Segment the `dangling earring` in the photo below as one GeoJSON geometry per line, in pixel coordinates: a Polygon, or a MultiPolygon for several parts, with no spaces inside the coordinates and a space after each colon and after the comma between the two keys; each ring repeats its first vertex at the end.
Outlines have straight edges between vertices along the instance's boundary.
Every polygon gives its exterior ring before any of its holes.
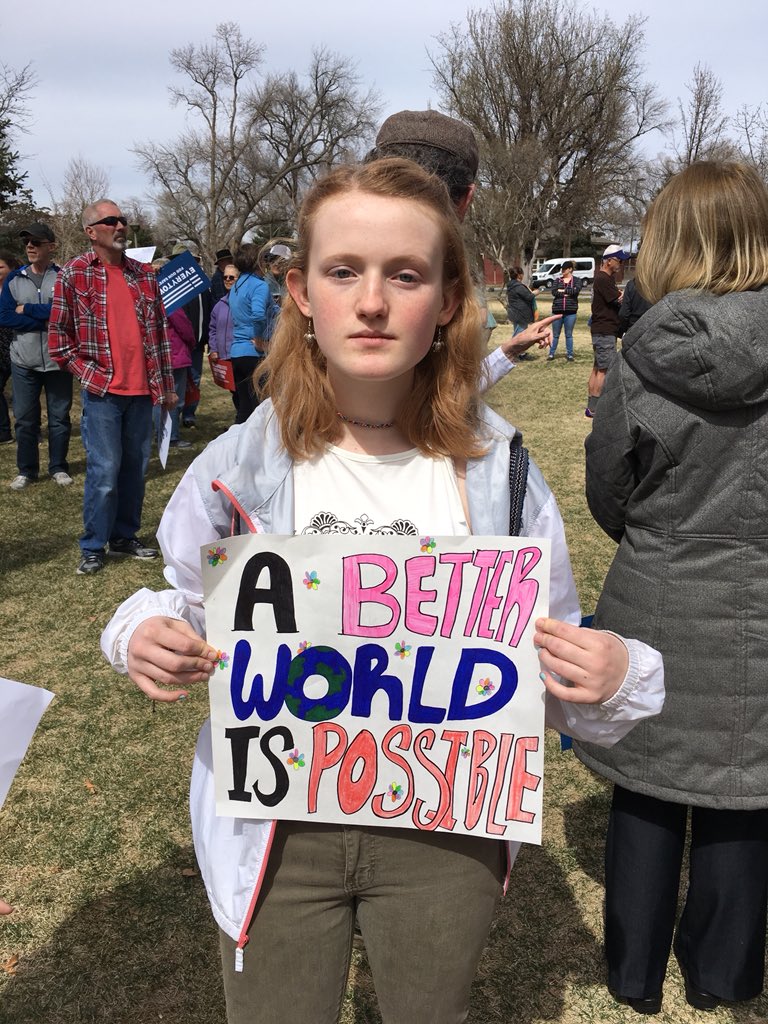
{"type": "Polygon", "coordinates": [[[432,351],[437,353],[443,348],[442,331],[442,326],[438,326],[437,330],[437,334],[433,342],[432,347],[432,351]]]}
{"type": "Polygon", "coordinates": [[[311,317],[308,319],[308,323],[307,332],[303,335],[307,345],[309,346],[316,341],[316,337],[314,333],[313,325],[311,317]]]}

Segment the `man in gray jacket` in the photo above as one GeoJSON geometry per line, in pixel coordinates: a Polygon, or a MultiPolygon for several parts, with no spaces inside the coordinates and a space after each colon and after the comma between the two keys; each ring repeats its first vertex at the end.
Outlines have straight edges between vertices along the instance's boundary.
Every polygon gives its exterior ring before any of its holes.
{"type": "Polygon", "coordinates": [[[39,472],[39,438],[41,426],[41,393],[45,390],[48,421],[49,474],[58,486],[67,486],[73,482],[68,472],[67,454],[71,431],[70,416],[73,391],[73,377],[54,363],[49,354],[47,335],[54,283],[59,269],[51,260],[56,239],[50,226],[35,222],[19,233],[24,242],[29,263],[7,276],[0,294],[0,325],[14,330],[10,352],[13,389],[13,402],[16,427],[18,474],[9,486],[18,492],[37,480],[39,472]]]}

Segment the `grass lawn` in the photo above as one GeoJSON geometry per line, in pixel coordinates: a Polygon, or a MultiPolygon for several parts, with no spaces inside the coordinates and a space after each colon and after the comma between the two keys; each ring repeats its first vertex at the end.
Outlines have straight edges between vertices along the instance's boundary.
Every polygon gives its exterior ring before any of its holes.
{"type": "MultiPolygon", "coordinates": [[[[116,559],[94,578],[76,576],[85,460],[77,428],[70,448],[74,486],[60,489],[47,479],[20,493],[6,487],[16,472],[14,446],[0,447],[0,554],[2,558],[0,675],[48,687],[56,693],[0,815],[0,895],[17,907],[0,925],[0,1024],[222,1024],[224,1016],[216,934],[192,851],[187,811],[187,791],[195,737],[208,709],[204,687],[183,704],[155,707],[125,678],[116,676],[102,659],[98,642],[102,627],[120,601],[140,587],[163,588],[162,565],[116,559]]],[[[607,995],[601,956],[602,846],[607,810],[607,789],[549,736],[543,847],[523,847],[477,976],[469,1019],[472,1024],[517,1024],[636,1021],[636,1015],[607,995]]],[[[583,497],[583,443],[590,426],[583,413],[592,353],[582,314],[577,329],[575,363],[566,363],[564,351],[550,364],[542,353],[521,364],[488,395],[491,405],[524,431],[525,442],[556,494],[563,513],[583,610],[593,609],[614,547],[592,522],[583,497]]],[[[198,431],[185,431],[195,449],[170,454],[167,472],[153,459],[148,480],[143,537],[151,541],[168,497],[194,454],[232,422],[231,401],[205,377],[198,431]]],[[[343,1024],[373,1024],[380,1020],[363,952],[355,954],[343,1024]]],[[[685,1003],[677,967],[671,964],[660,1023],[704,1020],[685,1003]]],[[[708,1021],[768,1022],[768,997],[744,1007],[714,1011],[708,1021]]],[[[492,343],[510,330],[502,325],[492,343]]]]}

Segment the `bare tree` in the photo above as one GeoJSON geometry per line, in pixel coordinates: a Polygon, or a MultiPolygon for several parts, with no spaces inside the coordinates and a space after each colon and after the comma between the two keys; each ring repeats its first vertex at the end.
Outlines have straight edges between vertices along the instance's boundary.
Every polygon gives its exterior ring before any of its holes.
{"type": "Polygon", "coordinates": [[[29,95],[38,83],[33,66],[30,62],[19,70],[0,62],[0,210],[5,210],[18,202],[31,203],[31,193],[24,185],[27,175],[18,168],[20,154],[14,147],[19,135],[26,132],[30,116],[28,105],[29,95]]]}
{"type": "Polygon", "coordinates": [[[737,135],[739,149],[742,159],[754,166],[766,182],[768,182],[768,106],[760,104],[755,107],[744,105],[739,109],[732,123],[737,135]]]}
{"type": "Polygon", "coordinates": [[[186,80],[171,89],[173,103],[187,107],[188,126],[179,138],[166,145],[144,144],[134,149],[157,188],[155,198],[162,219],[173,225],[178,236],[194,240],[209,259],[220,245],[236,245],[246,233],[277,220],[292,219],[299,196],[307,181],[346,153],[355,150],[372,135],[377,111],[374,93],[360,94],[358,76],[350,62],[325,50],[316,50],[305,78],[293,73],[261,76],[265,48],[244,37],[236,23],[219,24],[212,45],[190,45],[171,51],[171,64],[186,80]]]}
{"type": "Polygon", "coordinates": [[[699,160],[727,158],[735,156],[735,148],[728,136],[729,119],[723,111],[722,102],[723,90],[722,83],[706,64],[697,63],[693,72],[693,80],[685,85],[690,95],[685,105],[679,98],[678,105],[680,120],[680,137],[675,148],[677,159],[676,170],[681,170],[699,160]]]}
{"type": "Polygon", "coordinates": [[[643,44],[643,19],[630,18],[623,27],[557,0],[503,0],[487,10],[469,10],[465,23],[438,37],[438,51],[430,56],[434,71],[434,80],[444,106],[474,128],[480,141],[482,158],[478,194],[470,215],[486,250],[503,264],[520,256],[527,263],[534,254],[542,231],[555,222],[566,238],[589,219],[605,197],[621,186],[622,171],[634,163],[634,143],[642,136],[665,125],[665,105],[644,80],[640,56],[643,44]]]}
{"type": "Polygon", "coordinates": [[[51,221],[57,240],[57,259],[62,262],[83,251],[87,246],[87,241],[84,236],[81,218],[84,208],[90,204],[109,195],[110,187],[109,177],[104,169],[91,163],[80,155],[70,159],[66,168],[59,193],[55,195],[49,184],[48,189],[51,202],[51,221]]]}

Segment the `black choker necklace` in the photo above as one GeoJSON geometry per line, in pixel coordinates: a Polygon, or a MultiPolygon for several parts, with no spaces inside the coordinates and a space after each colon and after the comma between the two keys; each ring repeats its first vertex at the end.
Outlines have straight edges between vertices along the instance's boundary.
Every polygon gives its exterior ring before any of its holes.
{"type": "Polygon", "coordinates": [[[372,422],[359,420],[354,418],[346,416],[337,410],[337,415],[343,422],[367,429],[388,429],[394,427],[394,421],[384,422],[372,422]]]}

